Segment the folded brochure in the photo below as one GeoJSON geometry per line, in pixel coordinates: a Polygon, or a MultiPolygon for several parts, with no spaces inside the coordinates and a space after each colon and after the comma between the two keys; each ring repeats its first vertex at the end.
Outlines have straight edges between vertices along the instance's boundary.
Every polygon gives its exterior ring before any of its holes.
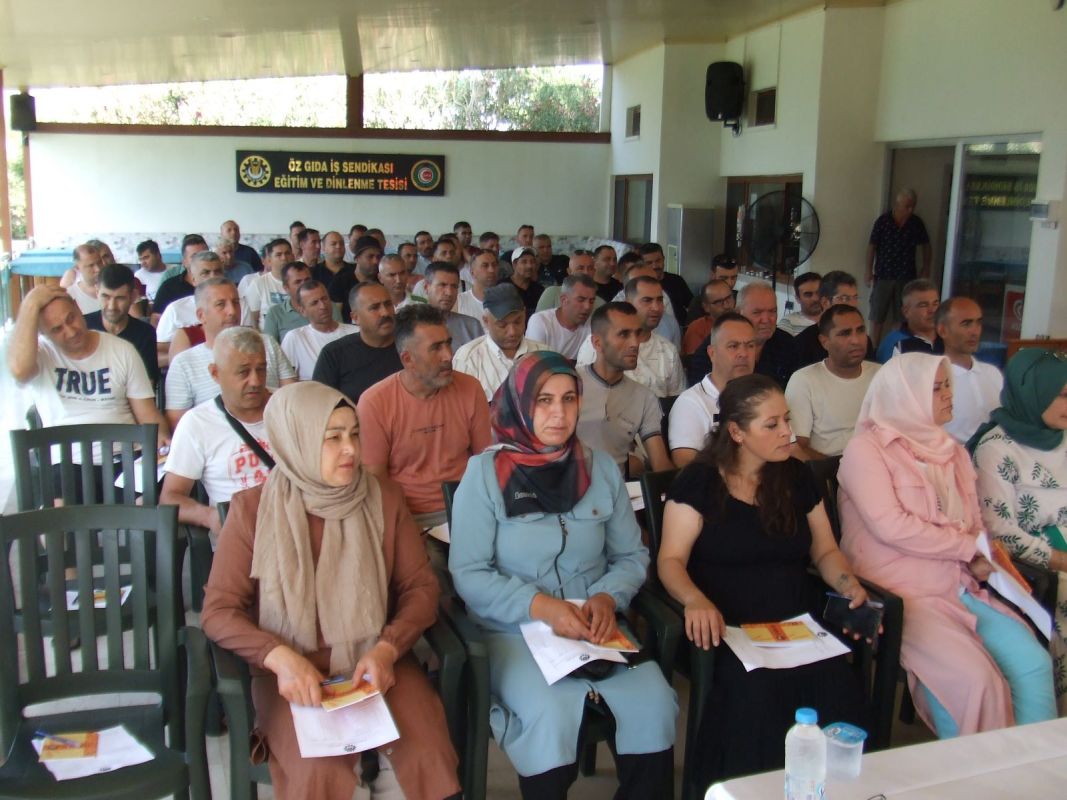
{"type": "Polygon", "coordinates": [[[154,754],[126,731],[123,725],[97,731],[70,732],[55,734],[41,733],[31,741],[41,761],[56,779],[60,781],[80,778],[112,771],[152,760],[154,754]]]}
{"type": "MultiPolygon", "coordinates": [[[[555,634],[549,625],[539,620],[521,624],[520,631],[534,659],[548,684],[554,684],[591,660],[605,660],[618,663],[628,663],[624,653],[636,653],[640,649],[621,631],[609,641],[599,645],[586,641],[569,639],[555,634]]],[[[580,606],[586,601],[571,599],[571,603],[580,606]]]]}
{"type": "Polygon", "coordinates": [[[290,704],[296,735],[301,756],[306,758],[335,756],[363,752],[399,739],[399,733],[383,695],[375,692],[361,701],[332,711],[319,707],[310,707],[290,704]]]}
{"type": "Polygon", "coordinates": [[[364,677],[355,682],[351,677],[338,676],[321,682],[322,696],[322,708],[328,711],[335,711],[360,702],[376,695],[380,694],[379,690],[364,677]]]}
{"type": "MultiPolygon", "coordinates": [[[[78,590],[68,590],[66,593],[66,605],[68,611],[78,611],[80,603],[78,590]]],[[[105,589],[95,589],[93,592],[93,602],[94,608],[99,609],[107,608],[107,595],[105,589]]],[[[120,606],[124,604],[128,598],[133,587],[128,585],[120,587],[119,594],[119,602],[120,606]]]]}
{"type": "Polygon", "coordinates": [[[733,626],[726,626],[723,638],[748,672],[758,668],[786,669],[850,653],[849,648],[815,621],[808,613],[784,622],[800,622],[809,628],[813,635],[811,639],[797,643],[793,646],[761,646],[756,644],[742,628],[733,626]]]}
{"type": "Polygon", "coordinates": [[[791,646],[814,641],[815,635],[809,627],[800,620],[792,621],[742,624],[741,629],[755,645],[764,647],[791,646]]]}

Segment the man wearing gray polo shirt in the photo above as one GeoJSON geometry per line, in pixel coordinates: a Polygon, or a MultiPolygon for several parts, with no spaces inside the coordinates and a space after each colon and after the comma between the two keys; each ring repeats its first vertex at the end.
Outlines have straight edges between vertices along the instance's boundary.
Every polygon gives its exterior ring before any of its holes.
{"type": "Polygon", "coordinates": [[[646,455],[649,469],[658,471],[672,468],[663,439],[661,426],[662,414],[658,399],[649,389],[626,377],[625,372],[636,367],[642,325],[635,308],[629,303],[612,302],[600,307],[592,316],[592,339],[596,357],[594,363],[577,367],[583,382],[583,394],[577,429],[579,439],[589,447],[609,453],[626,476],[638,474],[646,467],[644,461],[629,453],[636,442],[640,442],[646,455]]]}

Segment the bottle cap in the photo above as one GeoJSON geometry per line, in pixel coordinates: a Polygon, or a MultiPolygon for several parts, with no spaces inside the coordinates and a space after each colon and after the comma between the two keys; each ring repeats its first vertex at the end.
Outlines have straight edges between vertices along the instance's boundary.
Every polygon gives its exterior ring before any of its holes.
{"type": "Polygon", "coordinates": [[[817,724],[818,720],[817,710],[806,707],[798,708],[795,714],[795,721],[799,724],[817,724]]]}

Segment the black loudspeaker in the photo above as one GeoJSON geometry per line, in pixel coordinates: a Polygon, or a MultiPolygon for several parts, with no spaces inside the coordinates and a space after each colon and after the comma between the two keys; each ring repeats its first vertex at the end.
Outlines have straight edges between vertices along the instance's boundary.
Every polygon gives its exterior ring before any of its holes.
{"type": "Polygon", "coordinates": [[[713,121],[739,120],[741,116],[744,94],[744,77],[742,65],[735,62],[716,62],[709,65],[706,76],[705,99],[705,108],[708,118],[713,121]]]}
{"type": "Polygon", "coordinates": [[[37,124],[35,109],[35,97],[26,93],[19,93],[11,96],[10,101],[11,128],[18,131],[27,132],[36,130],[37,124]]]}

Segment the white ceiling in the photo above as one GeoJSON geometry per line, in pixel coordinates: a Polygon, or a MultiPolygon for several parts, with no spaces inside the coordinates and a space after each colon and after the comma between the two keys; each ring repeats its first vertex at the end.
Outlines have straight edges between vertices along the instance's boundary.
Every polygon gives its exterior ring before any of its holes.
{"type": "Polygon", "coordinates": [[[663,41],[719,41],[821,3],[814,0],[400,0],[131,0],[0,0],[0,62],[6,87],[80,86],[282,76],[349,74],[376,71],[596,63],[613,63],[663,41]]]}

